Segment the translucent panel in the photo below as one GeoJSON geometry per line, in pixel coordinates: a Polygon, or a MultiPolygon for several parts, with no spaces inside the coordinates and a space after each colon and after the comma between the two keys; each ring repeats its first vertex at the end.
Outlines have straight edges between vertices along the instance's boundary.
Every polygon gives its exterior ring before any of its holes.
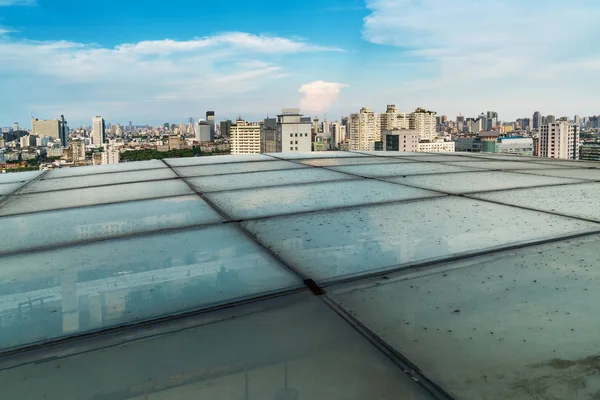
{"type": "MultiPolygon", "coordinates": [[[[548,169],[537,171],[530,170],[522,171],[528,174],[544,175],[546,176],[563,177],[579,179],[594,180],[600,180],[600,169],[582,169],[570,168],[568,169],[548,169]]],[[[514,171],[517,172],[522,172],[520,171],[514,171]]]]}
{"type": "Polygon", "coordinates": [[[468,162],[452,162],[451,165],[462,166],[467,166],[480,168],[494,170],[509,170],[524,169],[522,170],[531,169],[547,169],[552,167],[544,164],[540,164],[536,162],[498,161],[482,161],[475,164],[467,161],[468,162]]]}
{"type": "Polygon", "coordinates": [[[201,224],[217,223],[223,220],[216,211],[196,195],[190,195],[134,202],[120,203],[87,208],[77,208],[4,217],[0,219],[0,226],[10,234],[0,241],[0,253],[13,252],[26,249],[33,249],[69,243],[127,235],[161,229],[201,224]]]}
{"type": "Polygon", "coordinates": [[[367,177],[378,177],[404,175],[429,174],[434,173],[459,172],[470,171],[476,170],[471,168],[448,165],[429,163],[402,163],[374,165],[365,165],[351,166],[333,167],[334,170],[340,171],[367,177]]]}
{"type": "Polygon", "coordinates": [[[428,154],[418,157],[418,161],[427,162],[453,162],[457,161],[462,162],[467,162],[471,161],[478,162],[482,159],[473,157],[457,155],[452,155],[455,153],[449,153],[445,154],[441,153],[439,154],[428,154]]]}
{"type": "Polygon", "coordinates": [[[358,154],[363,154],[367,155],[383,157],[416,156],[425,156],[430,154],[431,153],[417,152],[409,152],[387,151],[362,151],[358,154]]]}
{"type": "Polygon", "coordinates": [[[0,215],[6,215],[41,211],[76,207],[145,199],[174,196],[194,193],[182,180],[167,180],[161,181],[134,183],[102,187],[78,189],[50,192],[39,194],[27,194],[11,197],[5,204],[0,207],[0,215]]]}
{"type": "Polygon", "coordinates": [[[124,163],[106,165],[65,168],[48,171],[44,177],[45,179],[52,178],[58,178],[74,176],[86,176],[96,174],[119,172],[139,170],[162,168],[168,168],[161,160],[153,160],[151,161],[143,161],[124,163]]]}
{"type": "Polygon", "coordinates": [[[25,363],[21,360],[29,355],[16,356],[5,362],[15,366],[2,372],[0,379],[4,398],[35,400],[105,399],[160,400],[250,400],[255,399],[278,400],[311,399],[354,400],[374,399],[381,400],[425,400],[431,398],[414,382],[315,297],[303,294],[251,304],[149,328],[130,334],[125,343],[114,343],[101,338],[91,350],[76,343],[38,356],[46,359],[40,363],[25,363]]]}
{"type": "Polygon", "coordinates": [[[488,199],[508,204],[523,206],[544,211],[550,211],[572,216],[596,220],[600,221],[600,183],[590,183],[592,184],[573,185],[553,187],[535,188],[516,190],[512,191],[477,194],[472,196],[483,199],[488,199]]]}
{"type": "Polygon", "coordinates": [[[175,168],[178,174],[185,177],[218,175],[223,174],[229,174],[251,172],[255,172],[275,170],[295,169],[308,167],[299,164],[285,161],[266,161],[264,162],[232,163],[217,165],[208,165],[188,167],[181,167],[175,168]]]}
{"type": "Polygon", "coordinates": [[[28,185],[21,193],[30,193],[77,188],[89,187],[122,183],[176,178],[177,176],[173,171],[167,168],[156,169],[115,173],[90,175],[91,176],[80,176],[57,179],[41,179],[28,185]]]}
{"type": "Polygon", "coordinates": [[[206,165],[229,163],[249,162],[258,161],[271,161],[276,160],[272,157],[259,154],[248,154],[244,155],[235,155],[213,156],[186,158],[164,159],[170,166],[177,167],[185,166],[206,165]]]}
{"type": "Polygon", "coordinates": [[[347,179],[353,179],[353,177],[348,175],[322,169],[312,168],[305,168],[305,169],[281,171],[272,171],[243,174],[224,176],[204,177],[187,179],[188,182],[194,186],[196,190],[204,192],[274,186],[292,184],[320,182],[347,179]]]}
{"type": "Polygon", "coordinates": [[[339,151],[331,151],[327,152],[320,152],[298,153],[294,152],[286,153],[272,153],[269,155],[282,159],[296,160],[303,159],[326,158],[351,157],[361,157],[366,155],[360,153],[339,151]]]}
{"type": "Polygon", "coordinates": [[[497,172],[476,172],[419,176],[414,176],[390,178],[385,179],[402,184],[409,184],[428,189],[437,190],[448,193],[452,193],[456,194],[492,190],[498,190],[514,188],[580,182],[579,180],[554,177],[546,177],[506,172],[497,172]]]}
{"type": "Polygon", "coordinates": [[[497,153],[484,153],[462,152],[455,153],[458,154],[470,157],[483,159],[494,160],[518,161],[537,161],[541,159],[539,157],[525,156],[517,154],[513,154],[503,153],[505,154],[497,153]]]}
{"type": "Polygon", "coordinates": [[[298,212],[319,210],[373,203],[396,201],[437,196],[437,194],[424,190],[370,180],[332,182],[306,185],[288,186],[275,188],[253,189],[238,191],[232,191],[209,194],[206,196],[234,219],[243,219],[298,212]]]}
{"type": "Polygon", "coordinates": [[[25,172],[3,173],[0,173],[0,184],[11,183],[16,183],[20,182],[24,183],[33,179],[34,179],[43,173],[45,171],[29,171],[25,172]]]}
{"type": "Polygon", "coordinates": [[[93,243],[88,245],[63,248],[51,251],[14,255],[0,258],[0,312],[8,317],[2,319],[2,334],[0,338],[0,348],[19,346],[49,339],[176,313],[238,298],[303,285],[300,280],[233,225],[218,225],[201,229],[93,243]]]}
{"type": "Polygon", "coordinates": [[[439,259],[459,254],[469,253],[568,234],[599,229],[598,225],[572,219],[457,197],[444,198],[397,204],[365,207],[342,211],[318,213],[243,222],[244,226],[285,260],[308,276],[320,281],[425,261],[439,259]]]}
{"type": "Polygon", "coordinates": [[[5,196],[10,194],[25,184],[26,183],[19,182],[15,183],[10,183],[0,184],[0,196],[5,196]]]}
{"type": "Polygon", "coordinates": [[[346,165],[351,165],[374,164],[404,162],[410,162],[409,160],[387,157],[353,157],[351,158],[330,158],[316,159],[302,160],[301,163],[309,165],[319,167],[339,166],[346,165]]]}
{"type": "Polygon", "coordinates": [[[600,291],[600,236],[576,240],[473,259],[466,262],[447,264],[445,269],[426,270],[401,277],[390,276],[368,284],[341,288],[332,295],[339,303],[420,368],[424,374],[439,384],[455,398],[468,400],[594,399],[600,391],[600,380],[598,331],[600,324],[600,313],[596,312],[597,296],[600,291]]]}
{"type": "Polygon", "coordinates": [[[537,158],[536,161],[543,164],[552,165],[556,167],[562,167],[566,168],[568,167],[589,168],[600,168],[600,161],[591,161],[569,160],[557,159],[537,158]]]}

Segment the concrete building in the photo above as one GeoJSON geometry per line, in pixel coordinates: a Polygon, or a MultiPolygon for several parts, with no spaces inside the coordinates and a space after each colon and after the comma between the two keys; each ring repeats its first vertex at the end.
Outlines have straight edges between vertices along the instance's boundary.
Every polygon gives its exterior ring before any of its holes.
{"type": "Polygon", "coordinates": [[[179,150],[183,148],[184,142],[185,141],[182,141],[180,137],[176,136],[169,136],[167,140],[167,144],[169,148],[169,150],[179,150]]]}
{"type": "MultiPolygon", "coordinates": [[[[595,143],[585,143],[581,144],[580,149],[579,158],[580,160],[595,161],[600,161],[600,141],[595,143]]],[[[600,167],[600,162],[599,165],[600,167]]]]}
{"type": "Polygon", "coordinates": [[[542,116],[540,112],[539,111],[535,111],[533,115],[532,125],[533,129],[540,129],[540,128],[542,125],[542,116]]]}
{"type": "Polygon", "coordinates": [[[323,128],[322,130],[323,136],[331,137],[330,132],[330,124],[328,120],[328,119],[326,114],[323,123],[323,128]]]}
{"type": "Polygon", "coordinates": [[[332,139],[331,144],[332,142],[332,148],[337,149],[339,149],[339,145],[342,143],[346,140],[346,126],[336,121],[332,123],[331,135],[332,139]]]}
{"type": "Polygon", "coordinates": [[[565,120],[561,120],[556,122],[546,124],[541,126],[540,133],[540,140],[539,144],[540,148],[539,155],[541,157],[568,159],[573,159],[577,161],[579,153],[579,129],[577,126],[570,124],[565,120]]]}
{"type": "MultiPolygon", "coordinates": [[[[282,152],[282,142],[281,138],[278,134],[277,123],[277,118],[266,118],[261,125],[260,137],[261,139],[261,153],[275,153],[282,152]]],[[[310,119],[309,122],[310,125],[310,119]]]]}
{"type": "Polygon", "coordinates": [[[551,124],[555,122],[556,122],[556,117],[553,115],[548,115],[546,116],[546,120],[545,124],[551,124]]]}
{"type": "Polygon", "coordinates": [[[215,112],[213,111],[207,111],[206,114],[206,120],[208,123],[210,128],[209,133],[210,131],[210,139],[208,140],[214,140],[216,135],[215,126],[215,112]]]}
{"type": "Polygon", "coordinates": [[[351,151],[374,151],[375,147],[375,142],[379,142],[381,138],[379,119],[378,115],[370,110],[368,107],[363,107],[359,113],[351,114],[349,120],[350,131],[349,132],[349,143],[351,151]]]}
{"type": "Polygon", "coordinates": [[[105,130],[105,120],[100,116],[98,116],[92,119],[92,144],[98,147],[102,147],[106,139],[105,130]]]}
{"type": "Polygon", "coordinates": [[[248,122],[242,119],[237,119],[236,123],[230,126],[230,134],[231,154],[260,154],[260,124],[248,122]]]}
{"type": "Polygon", "coordinates": [[[383,142],[383,132],[398,129],[409,129],[409,117],[404,113],[399,112],[398,108],[394,105],[387,105],[386,112],[378,115],[381,134],[381,139],[383,142]]]}
{"type": "Polygon", "coordinates": [[[68,145],[68,137],[69,129],[67,125],[67,121],[65,120],[64,115],[61,115],[60,124],[60,139],[62,146],[66,148],[68,145]]]}
{"type": "Polygon", "coordinates": [[[313,126],[312,134],[315,136],[319,133],[320,129],[319,119],[318,117],[314,117],[313,126]]]}
{"type": "Polygon", "coordinates": [[[214,139],[214,119],[212,126],[210,121],[200,120],[196,129],[195,137],[195,141],[200,143],[204,142],[208,142],[214,139]]]}
{"type": "Polygon", "coordinates": [[[417,152],[419,148],[419,135],[416,130],[400,129],[394,129],[392,130],[384,130],[382,133],[382,137],[383,151],[415,152],[417,152]]]}
{"type": "Polygon", "coordinates": [[[303,122],[299,109],[293,108],[282,109],[282,114],[277,116],[277,134],[278,138],[281,138],[281,152],[312,152],[312,142],[311,127],[310,123],[303,122]]]}
{"type": "Polygon", "coordinates": [[[103,165],[114,164],[118,164],[120,161],[120,152],[118,148],[111,144],[107,143],[104,147],[104,149],[101,155],[101,164],[103,165]]]}
{"type": "Polygon", "coordinates": [[[315,152],[326,151],[330,151],[331,149],[331,136],[319,135],[315,138],[314,144],[313,142],[314,150],[315,152]]]}
{"type": "Polygon", "coordinates": [[[230,136],[230,131],[232,122],[231,120],[227,120],[225,121],[221,121],[220,124],[220,134],[222,137],[229,138],[230,136]]]}
{"type": "Polygon", "coordinates": [[[480,132],[477,137],[461,138],[456,138],[455,151],[460,152],[475,152],[494,153],[515,154],[532,156],[534,152],[534,144],[533,138],[528,138],[520,136],[500,136],[499,132],[496,131],[480,132]]]}
{"type": "Polygon", "coordinates": [[[414,112],[409,115],[409,129],[416,130],[419,134],[420,140],[433,140],[436,136],[436,113],[432,111],[428,111],[423,108],[417,108],[414,112]]]}
{"type": "Polygon", "coordinates": [[[80,140],[71,141],[67,150],[67,157],[70,162],[76,163],[84,163],[86,158],[85,151],[85,142],[80,140]]]}
{"type": "Polygon", "coordinates": [[[31,134],[36,135],[41,137],[48,136],[56,139],[60,139],[61,135],[61,121],[55,119],[51,120],[40,120],[35,117],[32,121],[32,127],[31,134]]]}
{"type": "Polygon", "coordinates": [[[418,145],[418,151],[421,152],[440,153],[455,152],[455,142],[451,141],[446,141],[440,138],[435,138],[432,140],[420,141],[418,145]]]}
{"type": "Polygon", "coordinates": [[[493,130],[496,126],[498,122],[498,113],[493,111],[488,111],[486,117],[486,125],[485,129],[489,131],[493,130]]]}

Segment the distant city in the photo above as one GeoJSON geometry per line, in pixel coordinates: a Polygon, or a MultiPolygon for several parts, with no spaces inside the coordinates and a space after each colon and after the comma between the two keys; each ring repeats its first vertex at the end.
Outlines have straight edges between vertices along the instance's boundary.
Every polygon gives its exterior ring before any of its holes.
{"type": "Polygon", "coordinates": [[[265,118],[259,121],[247,121],[243,119],[217,121],[215,111],[206,111],[204,119],[181,122],[167,122],[159,126],[108,123],[100,116],[91,117],[91,126],[70,127],[64,115],[52,120],[32,119],[28,127],[15,122],[12,127],[3,127],[0,142],[0,171],[7,172],[76,167],[155,159],[237,154],[338,151],[386,151],[409,152],[470,152],[499,153],[563,159],[600,161],[600,116],[557,117],[536,111],[532,116],[511,121],[502,121],[496,111],[489,111],[470,117],[460,115],[452,119],[421,107],[409,112],[402,112],[394,105],[388,105],[383,112],[372,111],[369,107],[364,107],[357,112],[333,121],[326,116],[304,116],[298,108],[285,108],[274,118],[265,118]]]}

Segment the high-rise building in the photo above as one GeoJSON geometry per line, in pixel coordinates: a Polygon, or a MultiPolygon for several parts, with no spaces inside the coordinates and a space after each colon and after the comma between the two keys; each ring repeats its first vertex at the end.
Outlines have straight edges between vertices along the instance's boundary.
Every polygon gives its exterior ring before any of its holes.
{"type": "Polygon", "coordinates": [[[415,130],[401,129],[383,130],[382,133],[383,151],[415,152],[417,152],[419,148],[419,133],[415,130]]]}
{"type": "Polygon", "coordinates": [[[579,115],[575,115],[574,118],[574,124],[578,126],[581,126],[582,120],[581,122],[581,117],[579,115]]]}
{"type": "Polygon", "coordinates": [[[105,120],[100,116],[98,116],[92,119],[92,144],[100,147],[104,144],[105,140],[105,120]]]}
{"type": "Polygon", "coordinates": [[[129,125],[128,123],[129,129],[129,133],[133,133],[133,128],[132,121],[129,121],[129,125]]]}
{"type": "Polygon", "coordinates": [[[542,116],[540,112],[539,111],[535,111],[533,115],[533,119],[532,124],[533,129],[540,129],[540,128],[542,125],[542,116]]]}
{"type": "Polygon", "coordinates": [[[63,147],[67,147],[68,145],[68,134],[69,130],[67,125],[67,121],[65,120],[64,115],[61,115],[60,124],[60,140],[63,147]]]}
{"type": "Polygon", "coordinates": [[[201,142],[207,142],[211,141],[214,136],[211,136],[211,129],[215,128],[214,127],[214,126],[215,125],[211,126],[209,121],[201,120],[199,120],[198,125],[196,129],[195,140],[200,143],[201,142]]]}
{"type": "Polygon", "coordinates": [[[546,124],[551,124],[557,121],[556,120],[556,119],[554,115],[547,115],[546,118],[546,124]]]}
{"type": "Polygon", "coordinates": [[[60,139],[61,133],[61,121],[55,119],[51,120],[40,120],[35,117],[32,121],[32,128],[31,133],[38,136],[43,137],[51,137],[56,139],[60,139]]]}
{"type": "Polygon", "coordinates": [[[260,123],[250,123],[238,117],[235,124],[231,124],[230,129],[230,136],[231,154],[260,154],[260,123]]]}
{"type": "Polygon", "coordinates": [[[210,127],[210,140],[214,140],[216,135],[215,130],[215,112],[213,111],[207,111],[206,114],[206,120],[208,123],[210,127]]]}
{"type": "Polygon", "coordinates": [[[70,161],[74,163],[81,163],[85,162],[85,142],[82,140],[74,140],[69,143],[69,147],[67,150],[67,156],[70,161]]]}
{"type": "Polygon", "coordinates": [[[319,119],[318,117],[314,117],[313,134],[315,137],[319,132],[319,119]]]}
{"type": "Polygon", "coordinates": [[[436,113],[432,111],[428,111],[423,108],[419,107],[414,112],[409,115],[409,129],[416,130],[419,134],[420,140],[433,140],[436,136],[436,113]]]}
{"type": "Polygon", "coordinates": [[[323,123],[323,136],[328,137],[330,136],[330,126],[326,113],[325,116],[323,123]]]}
{"type": "MultiPolygon", "coordinates": [[[[261,153],[275,153],[282,152],[282,142],[281,137],[278,136],[277,127],[277,118],[266,118],[261,124],[261,153]]],[[[309,119],[309,124],[311,123],[309,119]]]]}
{"type": "Polygon", "coordinates": [[[232,122],[231,120],[227,120],[225,121],[221,121],[220,124],[220,134],[222,137],[229,138],[230,136],[230,131],[232,122]]]}
{"type": "Polygon", "coordinates": [[[106,143],[103,150],[101,154],[101,165],[114,164],[118,164],[120,161],[120,153],[119,149],[110,143],[106,143]]]}
{"type": "Polygon", "coordinates": [[[539,141],[539,156],[544,157],[566,159],[572,159],[577,160],[579,153],[579,127],[568,123],[566,120],[561,120],[541,126],[539,141]]]}
{"type": "Polygon", "coordinates": [[[386,112],[379,114],[379,122],[381,134],[381,140],[383,140],[383,131],[389,131],[397,129],[409,129],[409,120],[408,116],[404,113],[400,113],[395,105],[387,105],[386,112]]]}
{"type": "Polygon", "coordinates": [[[281,151],[285,153],[288,152],[312,152],[312,145],[311,124],[309,123],[303,122],[299,109],[293,108],[288,108],[286,109],[282,109],[282,113],[277,116],[277,134],[278,138],[281,138],[281,151]]]}
{"type": "Polygon", "coordinates": [[[344,142],[346,138],[346,126],[345,126],[340,123],[336,121],[332,123],[332,147],[336,149],[338,149],[340,144],[344,142]]]}
{"type": "Polygon", "coordinates": [[[377,114],[373,112],[367,107],[363,107],[359,113],[351,114],[349,120],[350,129],[349,133],[350,151],[375,151],[375,142],[379,142],[381,136],[379,118],[377,114]]]}
{"type": "Polygon", "coordinates": [[[486,117],[486,124],[485,129],[489,131],[493,130],[497,125],[498,121],[498,113],[493,111],[488,111],[486,117]]]}

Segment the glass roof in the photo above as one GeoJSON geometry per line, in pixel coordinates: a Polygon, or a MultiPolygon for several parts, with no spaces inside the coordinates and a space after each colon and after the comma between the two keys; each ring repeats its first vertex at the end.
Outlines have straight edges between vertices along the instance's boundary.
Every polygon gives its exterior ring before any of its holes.
{"type": "Polygon", "coordinates": [[[598,326],[595,308],[600,260],[600,164],[504,155],[371,152],[322,153],[200,157],[0,175],[0,382],[4,397],[14,399],[237,399],[508,399],[593,398],[600,392],[598,326]]]}

